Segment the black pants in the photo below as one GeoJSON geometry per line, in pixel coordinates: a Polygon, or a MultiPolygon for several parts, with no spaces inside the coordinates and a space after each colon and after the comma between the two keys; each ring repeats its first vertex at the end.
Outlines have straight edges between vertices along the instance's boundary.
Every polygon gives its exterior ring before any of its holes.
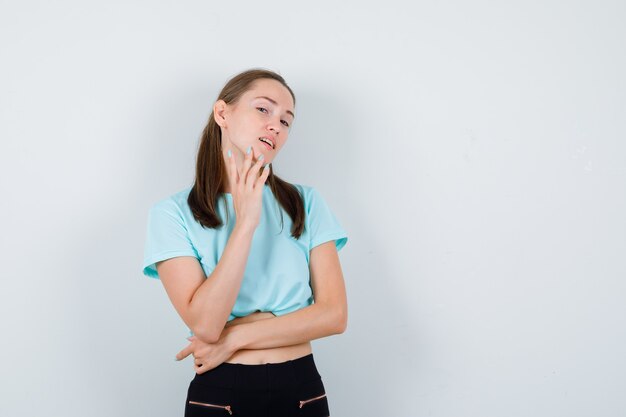
{"type": "Polygon", "coordinates": [[[324,386],[312,354],[286,362],[255,365],[224,363],[202,374],[196,374],[189,386],[185,407],[185,417],[216,416],[226,417],[230,415],[240,417],[325,417],[330,416],[328,402],[324,386]]]}

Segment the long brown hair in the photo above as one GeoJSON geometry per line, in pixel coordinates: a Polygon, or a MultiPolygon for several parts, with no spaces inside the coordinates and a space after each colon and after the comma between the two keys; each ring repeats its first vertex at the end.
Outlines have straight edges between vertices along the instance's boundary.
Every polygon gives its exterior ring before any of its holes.
{"type": "MultiPolygon", "coordinates": [[[[219,197],[226,198],[223,194],[223,184],[227,179],[226,168],[223,158],[221,145],[222,139],[220,127],[215,121],[212,110],[207,124],[203,130],[197,155],[195,181],[188,197],[188,204],[196,220],[205,228],[215,228],[222,227],[223,223],[216,209],[219,197]]],[[[291,235],[298,240],[304,229],[304,203],[302,197],[295,186],[283,180],[274,174],[273,164],[269,164],[270,173],[267,180],[271,190],[281,207],[285,210],[292,220],[291,235]]],[[[229,104],[235,104],[243,94],[251,88],[254,81],[266,78],[278,81],[289,90],[295,106],[295,95],[282,76],[272,71],[264,69],[250,69],[239,74],[230,79],[223,88],[216,101],[220,99],[229,104]]]]}

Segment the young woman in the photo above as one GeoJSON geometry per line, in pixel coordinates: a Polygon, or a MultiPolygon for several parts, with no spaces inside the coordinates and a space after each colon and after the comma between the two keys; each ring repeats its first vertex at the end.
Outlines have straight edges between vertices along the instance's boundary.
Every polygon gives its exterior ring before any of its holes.
{"type": "Polygon", "coordinates": [[[295,116],[295,95],[281,76],[269,70],[253,69],[233,77],[222,89],[203,132],[197,158],[195,181],[193,185],[153,205],[150,210],[143,268],[144,275],[160,279],[175,309],[191,331],[190,344],[176,355],[177,361],[193,354],[195,374],[189,385],[184,416],[298,416],[325,417],[330,415],[325,388],[314,361],[310,341],[343,332],[347,324],[347,300],[338,251],[348,242],[346,233],[320,194],[311,186],[288,183],[274,174],[272,163],[286,142],[295,116]]]}

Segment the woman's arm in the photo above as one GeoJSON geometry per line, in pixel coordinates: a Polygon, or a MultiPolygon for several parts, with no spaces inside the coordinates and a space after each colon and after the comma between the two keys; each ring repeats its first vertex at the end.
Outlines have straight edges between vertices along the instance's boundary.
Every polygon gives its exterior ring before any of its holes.
{"type": "Polygon", "coordinates": [[[207,280],[198,260],[188,256],[172,258],[157,264],[158,273],[169,297],[175,308],[183,320],[199,339],[208,343],[213,343],[219,340],[222,331],[236,301],[238,295],[251,248],[253,236],[258,225],[261,211],[264,186],[269,174],[268,166],[260,173],[263,160],[259,158],[253,161],[254,153],[249,146],[240,172],[233,156],[228,158],[228,177],[236,216],[235,225],[222,254],[216,266],[207,280]]]}
{"type": "Polygon", "coordinates": [[[192,257],[178,257],[159,262],[156,266],[161,280],[170,299],[176,310],[186,324],[198,338],[207,343],[213,343],[217,341],[235,303],[241,284],[254,232],[254,228],[236,224],[228,240],[222,255],[215,268],[207,280],[198,260],[192,257]]]}
{"type": "Polygon", "coordinates": [[[293,345],[335,334],[343,333],[347,326],[347,301],[345,285],[338,255],[334,241],[329,241],[317,246],[311,250],[309,263],[311,282],[315,303],[309,306],[281,316],[233,326],[224,328],[221,338],[234,351],[245,349],[262,349],[293,345]]]}

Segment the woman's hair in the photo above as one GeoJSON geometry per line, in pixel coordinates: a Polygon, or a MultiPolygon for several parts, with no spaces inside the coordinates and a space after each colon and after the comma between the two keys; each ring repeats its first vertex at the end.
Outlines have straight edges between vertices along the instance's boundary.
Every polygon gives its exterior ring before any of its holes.
{"type": "MultiPolygon", "coordinates": [[[[227,179],[221,145],[222,138],[220,126],[215,122],[213,110],[202,133],[197,156],[195,181],[188,197],[188,204],[195,218],[203,227],[214,228],[221,227],[223,223],[216,209],[218,202],[218,198],[223,192],[223,184],[227,179]]],[[[295,186],[281,179],[273,173],[273,164],[269,164],[270,173],[267,180],[271,190],[278,202],[292,219],[291,235],[298,240],[304,230],[304,203],[302,197],[295,186]]],[[[232,105],[236,103],[244,93],[252,88],[255,81],[261,79],[273,79],[279,82],[289,90],[295,106],[295,95],[282,76],[271,71],[263,69],[250,69],[239,74],[228,81],[218,96],[218,100],[224,100],[227,104],[232,105]]],[[[283,219],[281,211],[281,225],[283,219]]]]}

